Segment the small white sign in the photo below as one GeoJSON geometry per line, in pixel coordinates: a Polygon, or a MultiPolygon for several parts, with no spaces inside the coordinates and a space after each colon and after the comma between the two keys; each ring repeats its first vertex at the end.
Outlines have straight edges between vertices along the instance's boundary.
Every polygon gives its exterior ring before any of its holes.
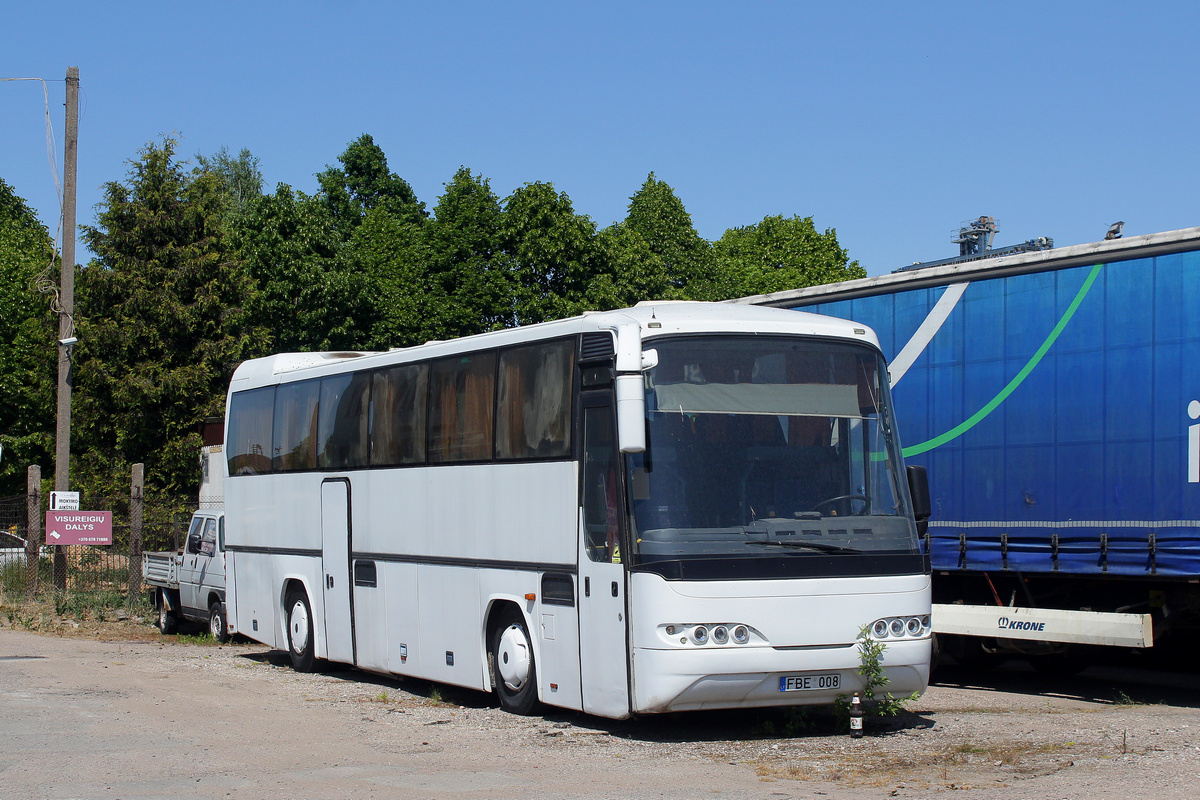
{"type": "Polygon", "coordinates": [[[50,511],[79,511],[80,495],[78,491],[51,491],[50,496],[50,511]]]}

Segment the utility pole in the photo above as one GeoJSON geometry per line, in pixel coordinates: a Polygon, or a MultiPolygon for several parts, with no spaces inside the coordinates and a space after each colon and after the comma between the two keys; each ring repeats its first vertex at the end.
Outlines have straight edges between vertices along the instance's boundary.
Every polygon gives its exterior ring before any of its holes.
{"type": "MultiPolygon", "coordinates": [[[[73,311],[73,300],[75,261],[76,194],[78,131],[78,105],[79,71],[77,67],[68,67],[66,78],[66,110],[63,199],[63,221],[61,259],[57,402],[56,446],[55,455],[55,491],[70,491],[69,474],[71,399],[73,381],[71,366],[71,354],[75,341],[73,311]]],[[[54,585],[57,590],[66,589],[66,570],[65,555],[60,547],[56,547],[54,555],[54,585]]]]}

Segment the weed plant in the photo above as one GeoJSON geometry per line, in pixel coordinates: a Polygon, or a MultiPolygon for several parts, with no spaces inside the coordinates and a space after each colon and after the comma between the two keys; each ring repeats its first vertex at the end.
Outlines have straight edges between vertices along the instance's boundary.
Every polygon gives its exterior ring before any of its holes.
{"type": "MultiPolygon", "coordinates": [[[[876,694],[890,682],[883,668],[882,660],[887,648],[887,643],[871,637],[868,625],[860,629],[857,641],[860,660],[859,674],[864,680],[861,705],[864,717],[893,717],[905,710],[905,704],[916,700],[920,694],[916,692],[902,698],[896,698],[889,692],[884,692],[882,698],[876,694]]],[[[835,702],[835,711],[847,729],[849,724],[850,699],[845,695],[839,695],[835,702]]]]}

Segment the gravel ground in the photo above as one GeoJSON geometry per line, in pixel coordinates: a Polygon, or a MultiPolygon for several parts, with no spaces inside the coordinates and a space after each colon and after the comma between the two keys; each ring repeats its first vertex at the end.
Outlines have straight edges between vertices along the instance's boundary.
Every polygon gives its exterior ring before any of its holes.
{"type": "Polygon", "coordinates": [[[29,622],[0,616],[0,742],[0,798],[135,797],[282,797],[641,798],[847,798],[956,796],[998,798],[1196,798],[1200,793],[1200,701],[1192,674],[1116,666],[1092,666],[1079,677],[1054,679],[1017,667],[984,674],[944,668],[936,684],[903,715],[868,727],[868,736],[856,740],[835,731],[836,721],[825,711],[692,713],[617,722],[546,708],[533,717],[516,717],[498,710],[490,696],[421,681],[401,680],[341,669],[306,675],[291,671],[285,654],[252,644],[217,645],[197,637],[163,637],[141,620],[86,624],[44,619],[40,633],[13,629],[29,622]],[[48,756],[58,766],[50,779],[44,769],[48,756]]]}

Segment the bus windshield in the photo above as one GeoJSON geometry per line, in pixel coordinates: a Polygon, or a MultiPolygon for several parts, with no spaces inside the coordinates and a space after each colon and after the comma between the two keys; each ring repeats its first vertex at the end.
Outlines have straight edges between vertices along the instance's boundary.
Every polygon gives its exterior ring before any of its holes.
{"type": "Polygon", "coordinates": [[[628,456],[628,485],[634,531],[633,548],[637,563],[694,558],[850,556],[919,553],[915,526],[911,518],[887,391],[886,366],[877,351],[867,346],[810,338],[726,335],[663,339],[648,344],[658,351],[658,365],[647,373],[647,452],[628,456]]]}

